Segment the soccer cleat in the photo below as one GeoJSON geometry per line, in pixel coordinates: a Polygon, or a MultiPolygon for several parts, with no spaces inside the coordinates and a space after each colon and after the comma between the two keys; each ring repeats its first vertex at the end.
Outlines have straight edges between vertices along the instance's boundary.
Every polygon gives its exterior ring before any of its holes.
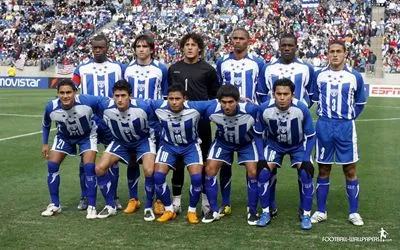
{"type": "Polygon", "coordinates": [[[200,221],[197,216],[196,212],[188,212],[187,215],[187,219],[190,224],[198,224],[200,221]]]}
{"type": "Polygon", "coordinates": [[[311,218],[311,223],[318,223],[324,221],[328,220],[327,219],[327,212],[324,213],[319,211],[315,211],[311,218]]]}
{"type": "Polygon", "coordinates": [[[144,220],[150,222],[155,220],[155,216],[152,209],[150,208],[145,208],[144,211],[144,220]]]}
{"type": "Polygon", "coordinates": [[[203,218],[202,221],[204,223],[210,223],[212,222],[220,219],[220,214],[218,212],[214,212],[210,210],[203,218]]]}
{"type": "Polygon", "coordinates": [[[87,198],[81,198],[77,207],[78,210],[83,210],[81,211],[86,210],[87,210],[88,206],[88,202],[87,198]]]}
{"type": "Polygon", "coordinates": [[[47,217],[55,215],[61,213],[62,209],[61,210],[61,206],[55,206],[55,204],[54,203],[50,203],[47,207],[46,210],[41,213],[41,215],[47,217]]]}
{"type": "Polygon", "coordinates": [[[364,223],[360,215],[358,214],[360,213],[353,213],[349,214],[349,219],[350,223],[351,223],[356,226],[363,226],[364,224],[364,223]]]}
{"type": "Polygon", "coordinates": [[[268,224],[270,223],[271,219],[270,213],[264,212],[263,212],[260,217],[259,219],[256,223],[256,225],[260,227],[264,227],[268,224]]]}
{"type": "Polygon", "coordinates": [[[113,215],[116,215],[117,213],[117,212],[116,208],[114,208],[108,205],[106,205],[101,212],[97,214],[97,218],[98,218],[102,219],[107,218],[113,215]]]}
{"type": "Polygon", "coordinates": [[[164,213],[165,209],[163,203],[162,204],[161,200],[157,199],[154,203],[153,206],[153,210],[155,215],[162,215],[164,213]]]}
{"type": "Polygon", "coordinates": [[[88,206],[87,211],[86,219],[96,219],[97,217],[97,212],[95,207],[93,206],[88,206]]]}
{"type": "Polygon", "coordinates": [[[270,210],[270,214],[271,218],[274,218],[278,216],[278,208],[275,208],[270,210]]]}
{"type": "Polygon", "coordinates": [[[141,204],[139,200],[137,200],[134,198],[133,198],[129,200],[127,206],[124,210],[124,213],[129,214],[136,212],[140,207],[141,204]]]}
{"type": "Polygon", "coordinates": [[[182,212],[181,205],[171,204],[173,205],[173,209],[174,213],[179,214],[182,212]]]}
{"type": "Polygon", "coordinates": [[[164,223],[170,220],[171,220],[175,219],[176,215],[176,213],[172,211],[165,211],[163,215],[157,219],[157,222],[164,223]]]}
{"type": "Polygon", "coordinates": [[[205,215],[211,210],[210,206],[208,205],[202,205],[202,214],[205,215]]]}
{"type": "Polygon", "coordinates": [[[300,225],[301,229],[308,230],[310,230],[312,227],[311,219],[309,215],[303,215],[302,218],[300,225]]]}
{"type": "Polygon", "coordinates": [[[256,214],[253,214],[249,212],[247,215],[247,223],[252,226],[257,225],[258,218],[256,214]]]}
{"type": "Polygon", "coordinates": [[[115,204],[117,210],[122,210],[123,208],[121,203],[120,202],[118,197],[117,196],[114,200],[115,204]]]}
{"type": "Polygon", "coordinates": [[[231,206],[227,205],[224,206],[219,209],[219,211],[220,217],[224,217],[226,215],[230,215],[232,213],[231,208],[231,206]]]}

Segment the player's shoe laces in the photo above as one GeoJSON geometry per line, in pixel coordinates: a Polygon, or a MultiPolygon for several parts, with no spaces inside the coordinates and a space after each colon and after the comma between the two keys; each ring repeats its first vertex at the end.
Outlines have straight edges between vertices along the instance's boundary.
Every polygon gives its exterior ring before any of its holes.
{"type": "Polygon", "coordinates": [[[88,207],[88,202],[87,198],[81,198],[77,207],[78,210],[82,210],[82,211],[87,209],[88,207]]]}
{"type": "Polygon", "coordinates": [[[198,224],[200,221],[197,216],[196,212],[188,212],[187,215],[187,219],[190,224],[198,224]]]}
{"type": "Polygon", "coordinates": [[[247,223],[252,226],[257,225],[257,223],[258,219],[257,214],[254,214],[249,212],[247,215],[247,223]]]}
{"type": "Polygon", "coordinates": [[[97,214],[97,218],[103,219],[117,214],[117,212],[116,208],[111,207],[110,205],[106,205],[101,212],[97,214]]]}
{"type": "Polygon", "coordinates": [[[152,209],[150,208],[145,208],[144,211],[144,220],[150,222],[155,220],[155,216],[152,209]]]}
{"type": "Polygon", "coordinates": [[[122,210],[123,209],[122,205],[119,200],[119,197],[117,197],[114,199],[115,205],[117,210],[122,210]]]}
{"type": "Polygon", "coordinates": [[[364,224],[364,223],[359,213],[353,213],[349,214],[349,219],[350,223],[351,223],[356,226],[363,226],[364,224]]]}
{"type": "Polygon", "coordinates": [[[270,214],[271,218],[273,218],[277,216],[278,216],[278,208],[275,208],[270,210],[270,214]]]}
{"type": "Polygon", "coordinates": [[[171,220],[175,219],[176,215],[176,213],[172,211],[165,211],[163,215],[157,219],[157,222],[164,223],[170,220],[171,220]]]}
{"type": "Polygon", "coordinates": [[[311,223],[318,223],[324,221],[328,220],[327,219],[327,212],[324,213],[319,211],[315,211],[311,218],[311,223]]]}
{"type": "Polygon", "coordinates": [[[61,206],[55,206],[55,204],[54,203],[50,203],[47,207],[46,210],[41,213],[41,215],[47,217],[55,215],[61,213],[62,209],[61,210],[61,206]]]}
{"type": "Polygon", "coordinates": [[[96,219],[97,217],[97,212],[95,207],[93,206],[88,206],[87,211],[86,219],[96,219]]]}
{"type": "Polygon", "coordinates": [[[162,215],[164,213],[165,209],[163,203],[162,204],[161,200],[157,199],[154,203],[153,206],[153,210],[155,215],[162,215]]]}
{"type": "Polygon", "coordinates": [[[182,212],[181,205],[179,204],[171,204],[173,205],[173,209],[174,213],[179,214],[182,212]]]}
{"type": "Polygon", "coordinates": [[[136,212],[140,207],[141,204],[139,200],[137,200],[134,198],[133,198],[129,200],[127,206],[124,210],[124,213],[129,214],[136,212]]]}
{"type": "Polygon", "coordinates": [[[226,215],[230,215],[232,213],[231,206],[227,205],[224,206],[219,209],[219,211],[220,217],[224,217],[226,215]]]}
{"type": "Polygon", "coordinates": [[[301,229],[308,230],[310,230],[312,227],[311,219],[309,215],[302,215],[302,217],[300,225],[301,229]]]}
{"type": "Polygon", "coordinates": [[[259,220],[256,223],[257,226],[261,227],[265,227],[271,220],[271,218],[270,213],[264,212],[260,215],[260,216],[259,220]]]}
{"type": "Polygon", "coordinates": [[[220,219],[220,214],[218,212],[214,212],[211,210],[202,218],[202,222],[205,223],[210,223],[212,222],[220,219]]]}

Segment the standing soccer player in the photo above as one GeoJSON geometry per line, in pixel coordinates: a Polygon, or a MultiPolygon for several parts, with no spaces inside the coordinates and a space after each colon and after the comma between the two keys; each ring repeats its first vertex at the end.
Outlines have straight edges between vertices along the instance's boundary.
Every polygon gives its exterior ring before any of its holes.
{"type": "MultiPolygon", "coordinates": [[[[313,67],[309,64],[304,62],[296,57],[297,45],[297,40],[293,33],[284,33],[280,38],[279,46],[280,58],[264,66],[260,74],[257,89],[257,94],[261,102],[264,102],[273,96],[273,87],[275,82],[279,79],[286,78],[291,80],[295,84],[294,98],[304,103],[309,107],[311,106],[311,99],[312,93],[311,88],[314,75],[313,67]]],[[[277,168],[275,168],[271,171],[270,192],[271,192],[270,196],[271,216],[276,216],[278,211],[275,199],[275,193],[277,181],[277,168]]],[[[298,174],[298,181],[300,204],[302,203],[301,196],[302,198],[302,191],[301,176],[298,174]]],[[[299,213],[300,217],[303,212],[299,208],[299,213]]]]}
{"type": "MultiPolygon", "coordinates": [[[[168,81],[168,71],[166,66],[153,58],[155,48],[154,39],[147,35],[139,35],[134,41],[133,46],[136,58],[130,62],[124,73],[124,78],[132,85],[132,98],[136,99],[153,100],[163,99],[167,97],[168,81]]],[[[140,206],[140,202],[138,198],[138,182],[140,175],[140,170],[138,164],[132,159],[135,157],[131,157],[131,161],[128,167],[127,171],[128,185],[130,198],[127,206],[124,211],[127,214],[134,213],[140,206]]],[[[161,202],[158,199],[154,206],[154,213],[160,216],[163,212],[163,207],[161,202]]]]}
{"type": "MultiPolygon", "coordinates": [[[[72,80],[80,89],[81,94],[86,94],[96,96],[100,96],[113,97],[112,88],[115,82],[123,78],[123,69],[120,64],[107,58],[108,44],[108,39],[103,33],[96,35],[91,41],[93,57],[86,63],[77,66],[73,74],[72,80]]],[[[112,136],[109,130],[103,121],[96,116],[95,119],[98,124],[98,141],[107,146],[112,140],[112,136]]],[[[81,161],[79,173],[81,190],[81,199],[78,206],[78,210],[85,210],[87,206],[85,177],[81,161]]],[[[117,188],[119,176],[119,169],[117,163],[111,168],[109,170],[113,177],[113,183],[112,187],[118,209],[122,209],[122,208],[117,197],[117,188]]]]}
{"type": "Polygon", "coordinates": [[[342,164],[346,182],[346,188],[349,205],[349,220],[353,225],[362,226],[364,223],[358,211],[359,201],[359,184],[356,172],[356,162],[359,160],[356,129],[354,120],[360,115],[366,103],[366,99],[363,79],[360,73],[349,67],[344,63],[347,55],[345,44],[341,41],[337,40],[330,43],[328,47],[328,53],[329,65],[326,67],[316,72],[314,83],[314,94],[312,100],[318,104],[317,111],[319,118],[316,125],[316,158],[319,168],[316,191],[318,210],[311,216],[311,222],[316,223],[327,220],[327,214],[326,203],[329,190],[331,168],[333,163],[342,164]]]}
{"type": "Polygon", "coordinates": [[[209,223],[219,219],[221,215],[219,211],[217,202],[218,186],[216,176],[218,172],[224,164],[232,165],[234,152],[238,152],[238,164],[245,166],[247,171],[247,183],[248,201],[247,205],[249,209],[247,216],[247,221],[249,225],[256,225],[258,218],[256,214],[258,200],[257,177],[257,164],[262,156],[262,139],[261,135],[262,131],[257,118],[259,107],[251,103],[239,103],[240,99],[240,94],[238,89],[232,85],[222,85],[217,94],[218,101],[211,101],[205,115],[207,117],[217,125],[215,139],[210,149],[206,165],[206,191],[210,205],[211,210],[206,214],[202,220],[203,223],[209,223]],[[256,140],[259,140],[261,147],[256,147],[256,140]]]}
{"type": "Polygon", "coordinates": [[[286,154],[290,155],[291,166],[297,169],[301,185],[301,203],[299,206],[303,213],[300,216],[301,224],[301,228],[307,230],[313,228],[310,220],[313,195],[313,183],[312,181],[314,170],[311,160],[311,154],[315,141],[315,131],[311,114],[306,105],[300,101],[294,98],[295,86],[291,80],[286,78],[275,80],[273,87],[273,98],[263,103],[260,107],[260,120],[267,139],[264,154],[267,164],[266,166],[259,170],[259,193],[260,201],[263,211],[257,224],[259,226],[266,226],[269,222],[271,218],[270,209],[270,188],[271,174],[276,168],[281,166],[283,159],[286,154]]]}
{"type": "Polygon", "coordinates": [[[152,210],[152,204],[154,193],[154,182],[153,175],[155,155],[156,151],[155,147],[154,138],[150,138],[150,129],[149,124],[153,119],[153,113],[149,104],[142,100],[131,99],[132,89],[129,83],[125,80],[121,80],[116,82],[113,88],[113,99],[109,100],[103,101],[99,110],[99,116],[103,118],[113,135],[113,139],[104,152],[96,166],[96,171],[99,187],[106,201],[106,205],[102,211],[97,215],[97,218],[106,218],[117,213],[113,194],[110,190],[111,180],[111,175],[108,170],[112,165],[122,159],[127,165],[131,160],[130,158],[133,151],[137,157],[135,160],[142,162],[145,178],[145,184],[146,202],[144,212],[144,221],[153,221],[155,216],[152,210]]]}
{"type": "Polygon", "coordinates": [[[66,155],[76,155],[76,146],[79,146],[79,153],[82,157],[83,167],[86,176],[87,196],[88,205],[86,219],[93,219],[97,217],[96,206],[96,189],[95,166],[95,161],[97,149],[97,142],[96,123],[92,120],[94,112],[98,106],[98,99],[92,96],[84,95],[76,95],[76,88],[74,84],[71,80],[63,80],[57,84],[57,92],[58,98],[48,102],[45,109],[42,126],[43,136],[42,156],[48,160],[48,178],[47,180],[51,201],[46,210],[42,212],[42,216],[51,216],[61,212],[61,208],[59,200],[59,191],[60,179],[59,168],[66,155]],[[49,151],[48,141],[52,120],[57,124],[57,133],[54,139],[51,151],[49,151]]]}
{"type": "MultiPolygon", "coordinates": [[[[190,33],[182,37],[180,41],[180,48],[183,52],[184,56],[183,60],[171,65],[168,71],[168,85],[179,84],[184,87],[189,101],[198,101],[215,99],[217,91],[219,87],[216,70],[210,65],[202,59],[205,47],[204,41],[200,34],[190,33]]],[[[184,182],[184,169],[180,160],[178,163],[173,175],[172,182],[173,204],[176,212],[180,212],[182,187],[184,182]]],[[[200,145],[203,153],[203,158],[205,160],[212,141],[211,134],[211,129],[209,121],[205,121],[204,119],[200,119],[198,128],[199,138],[202,140],[200,145]]],[[[204,192],[202,195],[202,205],[203,213],[207,213],[209,209],[208,201],[204,192]]]]}
{"type": "MultiPolygon", "coordinates": [[[[256,90],[258,78],[261,71],[265,64],[262,59],[254,55],[248,53],[248,48],[250,36],[249,32],[243,28],[237,28],[232,32],[231,41],[234,51],[224,56],[217,61],[217,70],[219,81],[221,85],[231,84],[238,88],[240,95],[240,97],[257,103],[256,90]]],[[[230,201],[232,169],[230,165],[225,165],[221,168],[220,177],[220,183],[222,198],[222,205],[220,211],[222,216],[231,214],[231,206],[230,201]]]]}

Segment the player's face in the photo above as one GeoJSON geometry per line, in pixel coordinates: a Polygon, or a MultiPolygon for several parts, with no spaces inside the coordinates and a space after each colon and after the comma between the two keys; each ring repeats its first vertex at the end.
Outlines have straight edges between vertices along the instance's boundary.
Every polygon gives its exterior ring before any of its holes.
{"type": "Polygon", "coordinates": [[[171,111],[177,113],[183,110],[183,104],[186,99],[184,95],[181,92],[177,91],[175,92],[170,92],[169,91],[167,101],[168,99],[168,104],[170,107],[171,111]]]}
{"type": "Polygon", "coordinates": [[[66,85],[62,85],[64,86],[60,86],[60,87],[57,94],[58,94],[58,98],[60,99],[61,104],[64,109],[69,109],[73,106],[75,98],[76,90],[70,86],[66,85]]]}
{"type": "Polygon", "coordinates": [[[187,59],[192,60],[190,61],[198,59],[201,51],[197,43],[191,38],[189,38],[184,45],[183,49],[184,57],[187,59]]]}
{"type": "Polygon", "coordinates": [[[145,61],[150,59],[151,57],[152,52],[153,52],[150,47],[147,43],[147,42],[143,40],[139,40],[136,44],[135,51],[136,56],[139,61],[145,61]]]}
{"type": "Polygon", "coordinates": [[[247,51],[249,38],[246,32],[242,30],[235,30],[237,31],[233,32],[231,39],[231,42],[233,46],[235,52],[240,53],[246,51],[247,51]]]}
{"type": "Polygon", "coordinates": [[[237,104],[238,106],[238,101],[237,101],[232,97],[222,97],[220,101],[221,107],[223,110],[224,114],[228,116],[232,116],[236,114],[237,104]]]}
{"type": "Polygon", "coordinates": [[[297,45],[294,39],[292,38],[282,38],[280,41],[279,48],[283,62],[284,63],[288,64],[292,62],[293,62],[297,48],[297,45]]]}
{"type": "Polygon", "coordinates": [[[294,95],[291,91],[290,87],[286,86],[277,86],[275,91],[274,94],[275,102],[278,108],[279,109],[283,111],[288,110],[294,97],[294,95]]]}
{"type": "Polygon", "coordinates": [[[113,98],[115,103],[116,103],[118,110],[122,112],[126,111],[129,107],[131,97],[126,90],[118,90],[117,88],[113,94],[113,98]]]}
{"type": "Polygon", "coordinates": [[[108,48],[107,43],[105,40],[100,40],[98,41],[92,41],[92,46],[93,58],[95,62],[100,63],[106,61],[107,52],[108,48]]]}
{"type": "Polygon", "coordinates": [[[346,59],[347,54],[344,49],[340,44],[333,44],[329,47],[328,54],[329,64],[332,70],[342,70],[344,66],[345,62],[345,57],[346,59]]]}

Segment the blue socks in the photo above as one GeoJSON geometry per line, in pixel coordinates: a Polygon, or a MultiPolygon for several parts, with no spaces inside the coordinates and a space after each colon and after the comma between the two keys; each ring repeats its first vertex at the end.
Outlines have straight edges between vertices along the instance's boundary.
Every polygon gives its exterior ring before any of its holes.
{"type": "Polygon", "coordinates": [[[205,186],[207,198],[209,202],[211,210],[215,212],[218,212],[217,196],[218,196],[218,182],[216,176],[206,176],[205,179],[205,186]]]}
{"type": "Polygon", "coordinates": [[[138,183],[140,175],[140,169],[136,164],[135,167],[130,167],[128,164],[127,171],[128,187],[130,199],[135,198],[137,201],[138,197],[138,183]]]}
{"type": "Polygon", "coordinates": [[[248,199],[248,203],[249,211],[251,214],[255,214],[257,209],[258,197],[257,179],[254,177],[248,177],[247,181],[248,199]]]}
{"type": "Polygon", "coordinates": [[[166,182],[166,174],[159,172],[155,172],[154,175],[155,190],[156,190],[157,197],[159,197],[165,206],[171,206],[171,203],[170,190],[166,182]]]}
{"type": "Polygon", "coordinates": [[[231,202],[230,200],[231,188],[232,167],[232,166],[225,164],[224,164],[220,170],[220,184],[222,199],[222,204],[223,206],[228,205],[230,206],[231,202]]]}
{"type": "Polygon", "coordinates": [[[116,199],[118,195],[117,194],[118,185],[119,175],[119,167],[118,163],[114,163],[108,171],[110,172],[111,176],[111,183],[112,181],[111,189],[113,196],[114,199],[116,199]]]}
{"type": "Polygon", "coordinates": [[[300,169],[299,174],[300,174],[301,192],[301,202],[300,207],[305,211],[311,211],[312,207],[313,196],[314,188],[312,178],[306,171],[305,169],[300,169]]]}
{"type": "Polygon", "coordinates": [[[86,184],[85,180],[86,180],[82,158],[81,159],[79,166],[79,176],[80,184],[81,194],[81,198],[85,198],[87,197],[86,188],[86,184]]]}
{"type": "Polygon", "coordinates": [[[106,171],[105,175],[101,176],[97,176],[97,178],[98,184],[104,198],[105,198],[106,204],[110,206],[115,208],[115,204],[114,199],[112,188],[112,179],[111,175],[109,171],[106,171]]]}
{"type": "Polygon", "coordinates": [[[269,181],[270,177],[270,170],[267,168],[263,168],[260,172],[258,178],[258,198],[259,196],[261,206],[263,209],[269,207],[270,199],[269,181]]]}
{"type": "Polygon", "coordinates": [[[359,186],[358,179],[354,179],[356,180],[346,180],[346,190],[348,198],[349,204],[349,214],[358,212],[359,196],[359,186]]]}
{"type": "Polygon", "coordinates": [[[55,204],[55,206],[59,206],[59,187],[60,183],[59,168],[61,166],[55,163],[56,162],[48,161],[47,166],[48,164],[48,176],[47,180],[49,193],[50,194],[51,202],[55,204]]]}
{"type": "Polygon", "coordinates": [[[328,176],[328,178],[317,178],[317,182],[316,193],[317,201],[318,211],[325,213],[326,211],[326,203],[329,190],[330,181],[328,176]]]}
{"type": "Polygon", "coordinates": [[[200,198],[200,196],[202,189],[202,174],[200,173],[198,174],[194,174],[190,176],[191,180],[191,182],[189,194],[189,206],[192,208],[196,208],[198,202],[200,198]]]}
{"type": "Polygon", "coordinates": [[[91,206],[96,206],[97,184],[96,186],[95,163],[88,163],[84,165],[85,174],[86,178],[87,191],[88,205],[91,206]]]}
{"type": "Polygon", "coordinates": [[[153,175],[149,177],[145,177],[145,187],[146,199],[146,203],[145,208],[152,208],[152,205],[154,193],[154,177],[153,175]]]}
{"type": "Polygon", "coordinates": [[[276,207],[275,195],[276,193],[277,175],[277,168],[275,168],[271,171],[270,182],[269,180],[270,184],[270,205],[271,209],[275,209],[276,207]]]}

